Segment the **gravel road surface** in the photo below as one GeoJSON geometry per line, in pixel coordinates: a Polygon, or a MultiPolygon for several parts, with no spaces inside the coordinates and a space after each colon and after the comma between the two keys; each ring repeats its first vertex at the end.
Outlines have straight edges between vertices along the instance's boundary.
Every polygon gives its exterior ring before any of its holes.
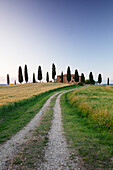
{"type": "Polygon", "coordinates": [[[54,108],[54,114],[52,122],[52,126],[50,131],[49,134],[49,141],[47,147],[45,149],[45,162],[41,164],[41,167],[37,169],[52,170],[58,170],[63,169],[61,170],[67,169],[65,170],[72,169],[79,169],[78,166],[78,157],[76,156],[74,160],[74,161],[70,159],[71,153],[69,149],[68,148],[65,137],[64,138],[64,133],[62,125],[61,111],[60,104],[60,98],[63,93],[66,93],[64,92],[57,97],[56,102],[54,108]]]}
{"type": "Polygon", "coordinates": [[[49,140],[48,144],[45,148],[45,160],[41,165],[40,167],[37,167],[37,169],[46,170],[56,170],[67,169],[65,170],[72,169],[77,170],[81,169],[78,165],[78,156],[75,156],[73,161],[72,159],[71,161],[70,157],[72,153],[70,149],[69,149],[64,136],[64,132],[62,124],[61,112],[60,103],[60,98],[62,94],[67,92],[69,91],[76,90],[74,89],[66,91],[60,92],[59,92],[51,96],[47,101],[42,108],[35,116],[25,127],[9,140],[4,143],[0,148],[0,170],[3,170],[5,166],[9,160],[13,159],[14,155],[15,155],[19,152],[19,148],[23,143],[27,141],[27,138],[25,137],[28,137],[32,135],[32,131],[38,126],[39,126],[42,116],[46,111],[49,105],[52,98],[58,94],[59,94],[56,100],[56,102],[54,108],[54,112],[51,129],[49,133],[49,140]]]}
{"type": "Polygon", "coordinates": [[[32,130],[33,130],[39,125],[42,115],[43,114],[44,114],[50,103],[51,99],[59,93],[60,92],[56,93],[49,98],[41,109],[35,116],[25,127],[9,140],[5,142],[1,147],[0,145],[0,170],[4,169],[5,165],[6,164],[8,160],[12,159],[13,157],[18,151],[19,146],[27,140],[26,137],[27,135],[27,137],[31,135],[32,134],[32,130]]]}

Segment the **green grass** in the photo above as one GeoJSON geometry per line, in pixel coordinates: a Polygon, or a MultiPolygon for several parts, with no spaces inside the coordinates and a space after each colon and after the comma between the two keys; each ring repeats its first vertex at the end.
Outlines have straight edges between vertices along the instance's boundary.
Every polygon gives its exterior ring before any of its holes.
{"type": "Polygon", "coordinates": [[[48,91],[45,92],[38,95],[36,95],[31,98],[22,100],[22,101],[12,103],[12,104],[2,106],[0,109],[0,143],[2,143],[11,138],[11,136],[15,134],[25,126],[35,115],[38,112],[49,97],[56,92],[69,89],[76,87],[75,85],[70,85],[72,86],[67,86],[55,89],[48,91]]]}
{"type": "Polygon", "coordinates": [[[78,107],[78,108],[81,112],[81,116],[86,117],[91,117],[92,119],[99,128],[110,129],[113,133],[113,86],[107,86],[101,85],[103,86],[92,86],[83,88],[73,92],[70,96],[70,102],[73,106],[78,107]]]}
{"type": "Polygon", "coordinates": [[[93,120],[82,115],[80,109],[79,111],[77,106],[76,108],[75,105],[70,104],[70,95],[74,92],[70,92],[65,94],[61,97],[61,104],[63,119],[63,124],[66,137],[68,142],[73,149],[78,151],[78,155],[79,153],[81,155],[83,160],[84,160],[84,167],[85,165],[87,169],[106,168],[104,169],[113,168],[113,134],[112,132],[102,128],[96,128],[95,123],[92,121],[93,120]]]}
{"type": "Polygon", "coordinates": [[[45,114],[46,115],[43,115],[42,119],[39,126],[36,129],[33,133],[32,137],[25,143],[27,144],[23,144],[22,147],[23,148],[21,152],[17,155],[16,156],[13,160],[12,165],[12,169],[31,169],[35,169],[40,166],[41,163],[44,162],[44,147],[47,145],[48,141],[48,133],[51,127],[51,123],[53,116],[53,109],[55,102],[57,96],[55,96],[51,101],[49,108],[45,114]]]}

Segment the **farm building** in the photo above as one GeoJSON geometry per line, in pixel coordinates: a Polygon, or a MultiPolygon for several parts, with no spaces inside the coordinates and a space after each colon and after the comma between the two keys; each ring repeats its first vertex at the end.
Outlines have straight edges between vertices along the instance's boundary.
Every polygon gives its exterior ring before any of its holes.
{"type": "MultiPolygon", "coordinates": [[[[67,74],[64,74],[63,77],[63,83],[68,83],[67,78],[67,74]]],[[[73,79],[74,75],[75,74],[71,74],[71,79],[70,83],[75,83],[74,78],[73,79]]],[[[57,78],[56,82],[57,81],[59,84],[61,81],[61,75],[58,75],[57,78]]],[[[81,76],[79,76],[79,82],[77,83],[81,82],[81,76]]]]}

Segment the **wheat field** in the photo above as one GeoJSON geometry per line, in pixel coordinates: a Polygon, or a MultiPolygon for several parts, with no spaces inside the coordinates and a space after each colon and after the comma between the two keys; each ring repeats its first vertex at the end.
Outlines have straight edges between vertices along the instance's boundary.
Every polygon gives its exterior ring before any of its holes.
{"type": "Polygon", "coordinates": [[[43,92],[53,89],[60,87],[66,86],[70,84],[54,83],[28,83],[26,84],[13,85],[5,86],[1,86],[0,89],[0,106],[5,105],[10,103],[19,101],[25,99],[32,97],[33,95],[37,95],[43,92]]]}

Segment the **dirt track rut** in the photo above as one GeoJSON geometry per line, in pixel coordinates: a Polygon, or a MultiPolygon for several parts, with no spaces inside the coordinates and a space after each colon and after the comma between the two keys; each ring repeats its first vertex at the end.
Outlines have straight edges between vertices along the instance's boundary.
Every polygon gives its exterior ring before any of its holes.
{"type": "Polygon", "coordinates": [[[12,159],[15,154],[18,153],[18,149],[20,145],[26,141],[25,137],[30,135],[32,134],[31,130],[34,130],[36,126],[38,126],[42,117],[43,113],[45,113],[45,112],[49,105],[52,98],[58,94],[59,94],[56,100],[56,102],[54,108],[54,112],[51,129],[49,133],[49,141],[47,146],[45,149],[45,160],[41,165],[40,167],[37,167],[37,169],[79,169],[78,166],[78,157],[76,156],[74,161],[72,160],[70,160],[71,153],[66,142],[62,125],[61,111],[60,104],[60,98],[63,93],[74,90],[73,88],[72,90],[68,90],[63,92],[59,92],[51,96],[47,101],[42,108],[36,115],[27,125],[26,127],[25,127],[19,132],[4,144],[0,147],[0,169],[4,169],[5,165],[7,161],[12,159]]]}
{"type": "Polygon", "coordinates": [[[9,140],[4,143],[0,148],[0,170],[3,169],[4,169],[5,165],[7,161],[13,158],[13,157],[18,151],[19,146],[27,140],[28,139],[25,139],[26,136],[30,136],[32,134],[32,130],[34,130],[36,126],[38,126],[42,117],[43,113],[45,113],[45,112],[49,105],[52,98],[58,94],[59,92],[55,94],[50,97],[46,102],[41,109],[29,123],[20,131],[9,140]]]}
{"type": "Polygon", "coordinates": [[[78,159],[77,155],[74,159],[74,161],[70,159],[71,154],[72,154],[70,150],[68,148],[68,144],[67,146],[66,140],[64,136],[64,133],[62,123],[61,113],[60,102],[60,98],[62,94],[67,93],[65,92],[64,92],[57,96],[56,102],[54,108],[54,113],[53,117],[51,131],[50,129],[49,136],[49,141],[47,147],[45,149],[45,162],[42,163],[40,168],[38,169],[45,169],[43,170],[49,169],[47,170],[54,169],[52,170],[57,169],[79,169],[78,166],[78,159]]]}

